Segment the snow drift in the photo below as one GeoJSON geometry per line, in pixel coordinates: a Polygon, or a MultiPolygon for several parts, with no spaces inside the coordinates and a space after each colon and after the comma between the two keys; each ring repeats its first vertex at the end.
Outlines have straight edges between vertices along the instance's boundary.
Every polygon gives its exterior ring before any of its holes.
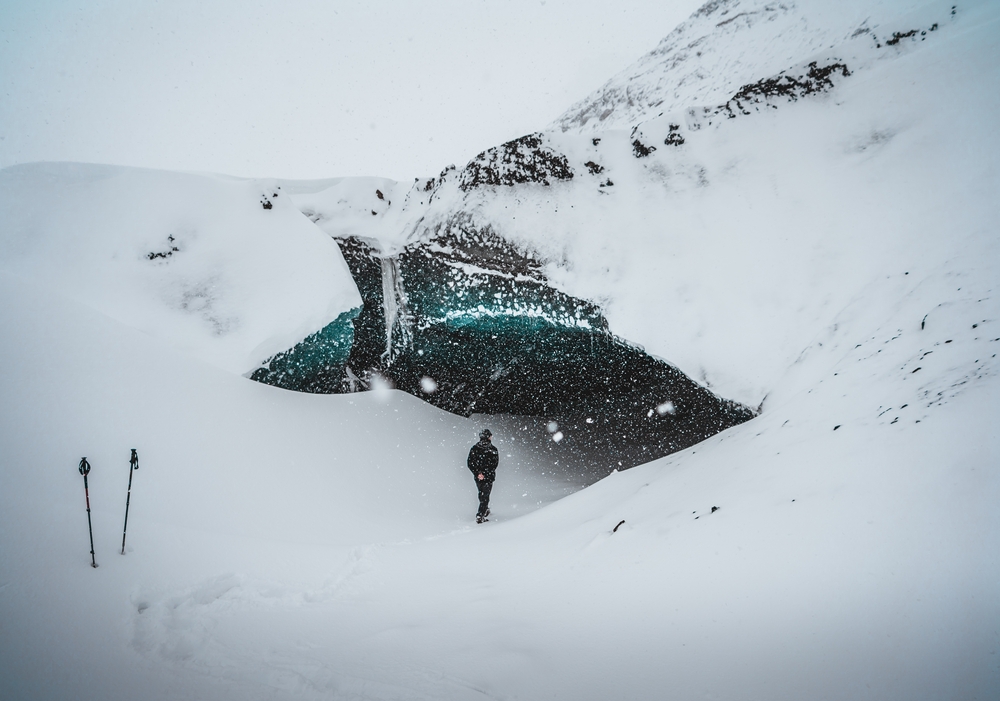
{"type": "Polygon", "coordinates": [[[29,164],[0,171],[0,219],[5,233],[0,241],[0,268],[80,300],[97,310],[232,372],[247,373],[264,359],[298,341],[361,302],[338,248],[300,215],[274,182],[81,164],[29,164]]]}

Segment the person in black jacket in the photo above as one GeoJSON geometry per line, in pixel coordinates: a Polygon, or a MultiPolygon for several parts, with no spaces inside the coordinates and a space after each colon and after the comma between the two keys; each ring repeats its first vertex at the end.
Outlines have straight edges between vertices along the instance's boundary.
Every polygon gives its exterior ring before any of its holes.
{"type": "Polygon", "coordinates": [[[480,503],[476,518],[477,524],[486,521],[489,514],[489,498],[496,475],[496,471],[499,461],[498,450],[491,442],[492,432],[488,429],[484,429],[480,434],[480,441],[473,446],[469,453],[467,464],[475,479],[478,490],[480,503]]]}

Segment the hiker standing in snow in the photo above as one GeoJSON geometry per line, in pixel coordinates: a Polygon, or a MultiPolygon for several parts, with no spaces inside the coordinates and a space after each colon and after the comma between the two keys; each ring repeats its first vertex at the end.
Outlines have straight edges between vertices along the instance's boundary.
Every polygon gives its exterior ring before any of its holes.
{"type": "Polygon", "coordinates": [[[468,467],[473,474],[477,485],[480,503],[476,518],[477,523],[484,523],[490,513],[489,506],[489,500],[499,460],[498,450],[491,442],[492,432],[488,429],[484,429],[480,434],[480,440],[471,448],[467,462],[468,467]]]}

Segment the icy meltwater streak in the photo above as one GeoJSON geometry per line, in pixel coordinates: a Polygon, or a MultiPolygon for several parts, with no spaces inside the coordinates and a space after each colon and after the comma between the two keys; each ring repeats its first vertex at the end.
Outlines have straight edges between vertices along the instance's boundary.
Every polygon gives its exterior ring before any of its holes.
{"type": "Polygon", "coordinates": [[[490,309],[480,304],[475,309],[461,310],[450,310],[445,313],[443,319],[445,324],[456,327],[481,324],[485,322],[501,325],[511,325],[504,322],[520,320],[525,321],[528,326],[534,320],[543,325],[556,326],[564,326],[589,331],[594,329],[586,319],[566,315],[560,316],[553,315],[549,310],[535,306],[518,304],[515,300],[513,305],[500,309],[490,309]]]}
{"type": "Polygon", "coordinates": [[[381,257],[383,313],[385,320],[385,350],[383,357],[388,364],[392,363],[395,355],[404,350],[412,347],[413,339],[411,318],[407,303],[407,297],[397,257],[391,256],[381,257]],[[393,349],[393,333],[397,326],[399,330],[399,340],[402,348],[394,354],[393,349]]]}

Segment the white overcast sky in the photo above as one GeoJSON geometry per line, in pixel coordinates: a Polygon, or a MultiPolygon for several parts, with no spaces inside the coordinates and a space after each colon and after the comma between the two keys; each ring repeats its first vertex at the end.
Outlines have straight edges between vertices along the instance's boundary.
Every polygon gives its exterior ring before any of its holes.
{"type": "Polygon", "coordinates": [[[461,166],[483,149],[545,126],[571,105],[648,51],[704,0],[443,0],[405,1],[275,0],[0,0],[0,167],[31,161],[84,161],[259,177],[316,178],[346,175],[380,175],[402,180],[434,174],[452,162],[461,166]]]}

